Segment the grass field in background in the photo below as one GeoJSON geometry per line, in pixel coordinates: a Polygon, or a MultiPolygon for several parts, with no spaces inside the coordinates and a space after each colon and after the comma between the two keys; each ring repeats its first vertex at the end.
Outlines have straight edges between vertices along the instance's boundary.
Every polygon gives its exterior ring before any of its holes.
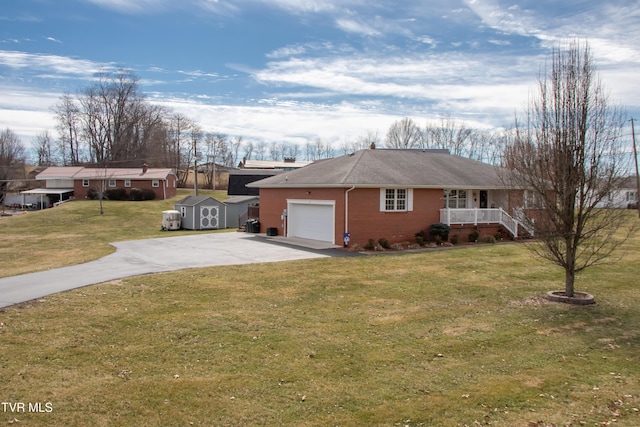
{"type": "MultiPolygon", "coordinates": [[[[31,413],[0,412],[0,422],[20,421],[22,425],[122,426],[143,425],[247,426],[251,425],[332,426],[640,426],[640,290],[638,284],[639,236],[625,244],[625,258],[618,264],[593,268],[578,275],[576,289],[595,294],[596,305],[581,307],[551,303],[542,298],[546,291],[563,287],[563,271],[537,260],[520,244],[472,246],[454,250],[217,267],[137,277],[88,287],[0,311],[0,399],[5,402],[38,402],[51,412],[31,413]]],[[[100,219],[90,218],[91,229],[98,233],[100,219]]],[[[159,228],[158,215],[152,214],[154,228],[159,228]]]]}
{"type": "MultiPolygon", "coordinates": [[[[99,201],[91,200],[77,200],[65,203],[56,208],[37,211],[30,211],[25,214],[12,217],[0,217],[0,277],[32,272],[81,263],[93,260],[112,253],[115,249],[108,243],[118,241],[189,234],[195,232],[183,230],[169,232],[161,231],[162,215],[163,210],[173,209],[174,204],[182,198],[193,193],[192,190],[180,189],[178,195],[172,199],[136,202],[126,201],[103,201],[103,210],[104,214],[100,214],[99,201]]],[[[200,190],[199,195],[211,195],[222,201],[227,198],[226,192],[200,190]]]]}

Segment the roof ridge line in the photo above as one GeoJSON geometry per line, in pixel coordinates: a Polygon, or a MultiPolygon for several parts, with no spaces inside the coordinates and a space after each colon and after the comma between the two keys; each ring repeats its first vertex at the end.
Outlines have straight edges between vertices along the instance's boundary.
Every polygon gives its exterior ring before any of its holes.
{"type": "Polygon", "coordinates": [[[347,183],[345,182],[346,178],[350,175],[362,158],[363,154],[366,150],[361,150],[347,156],[354,156],[357,154],[359,154],[358,158],[354,162],[351,167],[344,175],[342,180],[341,181],[342,185],[343,184],[347,183]]]}

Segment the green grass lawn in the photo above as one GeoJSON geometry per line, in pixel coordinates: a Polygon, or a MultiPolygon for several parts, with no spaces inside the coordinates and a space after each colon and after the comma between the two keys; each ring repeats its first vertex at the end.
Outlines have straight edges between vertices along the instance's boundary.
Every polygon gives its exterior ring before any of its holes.
{"type": "MultiPolygon", "coordinates": [[[[0,218],[0,277],[3,277],[91,261],[113,252],[114,248],[108,243],[117,241],[195,233],[185,230],[170,232],[161,231],[162,211],[172,209],[175,202],[188,195],[192,194],[192,190],[180,189],[177,197],[167,200],[137,202],[123,201],[103,201],[104,215],[100,214],[99,201],[87,200],[79,200],[66,203],[56,208],[29,212],[23,215],[0,218]]],[[[227,199],[226,192],[199,190],[200,195],[211,195],[221,200],[227,199]]]]}
{"type": "Polygon", "coordinates": [[[0,422],[19,420],[21,425],[125,426],[146,425],[247,426],[251,425],[332,426],[636,426],[640,425],[640,311],[637,273],[640,260],[638,235],[625,245],[626,257],[616,265],[593,268],[578,276],[577,289],[595,294],[597,305],[580,307],[550,303],[541,298],[546,291],[563,287],[563,272],[537,260],[520,244],[473,246],[455,250],[218,267],[138,277],[80,289],[0,311],[0,399],[4,402],[42,403],[43,413],[0,411],[0,422]]]}

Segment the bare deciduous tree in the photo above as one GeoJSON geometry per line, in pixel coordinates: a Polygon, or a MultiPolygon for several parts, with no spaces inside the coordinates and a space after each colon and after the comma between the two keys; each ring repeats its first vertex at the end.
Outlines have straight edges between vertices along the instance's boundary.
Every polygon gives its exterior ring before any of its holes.
{"type": "Polygon", "coordinates": [[[80,130],[80,113],[79,108],[76,102],[70,94],[66,93],[60,99],[58,103],[53,106],[52,110],[55,116],[57,124],[57,129],[60,137],[59,142],[59,151],[61,152],[62,162],[63,165],[71,164],[76,165],[80,163],[80,140],[79,136],[80,130]]]}
{"type": "Polygon", "coordinates": [[[34,140],[33,145],[37,158],[37,166],[50,166],[56,164],[55,157],[55,149],[53,139],[47,129],[36,136],[34,140]]]}
{"type": "Polygon", "coordinates": [[[624,174],[625,156],[623,152],[621,134],[625,120],[622,112],[610,102],[596,71],[588,45],[575,41],[553,52],[550,67],[539,79],[536,93],[530,98],[524,122],[516,122],[514,137],[508,142],[505,153],[505,166],[512,171],[508,179],[527,190],[529,203],[537,206],[535,227],[538,243],[530,246],[536,254],[563,268],[565,275],[565,294],[573,298],[576,274],[590,266],[614,260],[613,253],[630,233],[633,226],[622,234],[629,223],[624,210],[606,209],[608,198],[624,174]]]}
{"type": "Polygon", "coordinates": [[[385,142],[387,148],[405,149],[420,148],[422,147],[424,134],[411,118],[405,118],[395,122],[389,127],[385,142]]]}
{"type": "Polygon", "coordinates": [[[24,178],[25,149],[19,137],[12,131],[8,127],[4,131],[0,132],[0,205],[4,201],[4,197],[8,186],[8,180],[22,178],[24,178]]]}
{"type": "Polygon", "coordinates": [[[178,186],[183,187],[187,181],[189,167],[193,159],[192,143],[190,139],[190,132],[195,123],[182,114],[175,114],[169,118],[166,124],[167,128],[167,164],[175,170],[178,186]]]}
{"type": "Polygon", "coordinates": [[[471,146],[476,132],[467,126],[464,122],[460,122],[450,117],[446,117],[441,119],[439,124],[428,124],[425,129],[425,138],[427,142],[427,146],[431,148],[448,149],[452,154],[465,157],[470,157],[471,146]]]}
{"type": "Polygon", "coordinates": [[[335,155],[334,149],[329,142],[326,142],[319,138],[316,138],[314,141],[308,140],[305,145],[305,156],[306,160],[311,161],[330,158],[335,155]]]}

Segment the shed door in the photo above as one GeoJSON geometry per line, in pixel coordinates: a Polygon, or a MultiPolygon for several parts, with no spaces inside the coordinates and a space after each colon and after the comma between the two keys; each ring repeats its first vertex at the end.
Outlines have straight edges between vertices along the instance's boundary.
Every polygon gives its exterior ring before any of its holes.
{"type": "Polygon", "coordinates": [[[289,201],[288,206],[288,236],[324,241],[334,244],[334,214],[335,206],[333,201],[305,201],[299,202],[289,201]]]}
{"type": "Polygon", "coordinates": [[[219,206],[200,206],[200,229],[212,229],[219,228],[219,206]]]}

